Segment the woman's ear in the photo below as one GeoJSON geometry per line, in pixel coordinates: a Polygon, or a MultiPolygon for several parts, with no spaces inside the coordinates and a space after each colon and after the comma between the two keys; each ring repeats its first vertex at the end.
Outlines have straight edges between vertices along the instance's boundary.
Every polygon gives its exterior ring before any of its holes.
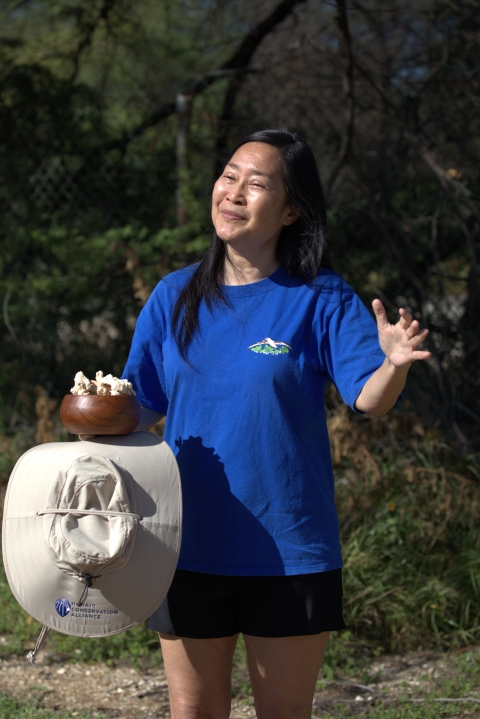
{"type": "Polygon", "coordinates": [[[294,206],[292,205],[288,205],[288,213],[283,223],[286,227],[292,224],[299,218],[300,214],[299,210],[294,206]]]}

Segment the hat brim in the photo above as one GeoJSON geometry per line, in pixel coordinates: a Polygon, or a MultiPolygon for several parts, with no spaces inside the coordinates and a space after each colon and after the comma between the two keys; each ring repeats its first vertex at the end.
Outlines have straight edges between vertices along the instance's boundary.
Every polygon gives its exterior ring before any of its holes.
{"type": "Polygon", "coordinates": [[[126,436],[100,437],[90,441],[50,443],[35,447],[22,456],[15,467],[10,479],[5,502],[3,526],[3,555],[7,578],[16,599],[29,614],[43,624],[62,633],[87,637],[101,637],[124,631],[149,617],[165,598],[176,568],[180,549],[182,512],[180,479],[175,458],[168,445],[157,436],[148,432],[138,432],[126,436]],[[48,550],[44,536],[44,518],[36,513],[45,508],[45,500],[52,477],[79,456],[98,455],[109,458],[131,476],[126,489],[133,494],[132,503],[142,520],[138,522],[132,552],[127,563],[122,569],[99,578],[89,590],[85,603],[78,607],[83,588],[82,582],[58,568],[48,550]],[[56,602],[60,599],[67,600],[71,608],[64,618],[56,610],[56,602]]]}

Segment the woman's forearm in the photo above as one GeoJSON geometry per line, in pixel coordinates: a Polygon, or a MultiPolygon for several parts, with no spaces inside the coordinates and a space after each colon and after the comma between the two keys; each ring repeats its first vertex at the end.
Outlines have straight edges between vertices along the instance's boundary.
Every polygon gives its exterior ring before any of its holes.
{"type": "Polygon", "coordinates": [[[395,404],[405,385],[410,364],[406,364],[399,367],[395,367],[386,356],[384,363],[381,366],[367,381],[361,391],[355,403],[355,408],[360,411],[377,416],[381,416],[387,413],[395,404]]]}

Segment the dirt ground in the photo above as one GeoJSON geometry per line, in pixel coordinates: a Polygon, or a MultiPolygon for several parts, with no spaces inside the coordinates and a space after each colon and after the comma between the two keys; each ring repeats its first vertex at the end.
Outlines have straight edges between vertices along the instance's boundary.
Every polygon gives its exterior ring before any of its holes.
{"type": "MultiPolygon", "coordinates": [[[[40,652],[35,667],[18,657],[0,659],[0,690],[18,697],[36,696],[44,708],[74,712],[89,709],[94,716],[103,716],[107,719],[118,717],[128,719],[169,717],[168,695],[165,675],[162,667],[140,670],[127,665],[111,668],[103,664],[90,665],[52,660],[45,652],[40,652]]],[[[431,653],[413,653],[406,655],[380,657],[367,666],[370,684],[363,684],[354,678],[335,682],[327,682],[325,688],[315,694],[313,716],[321,716],[325,709],[333,710],[336,702],[350,704],[350,715],[354,716],[369,702],[374,702],[381,697],[383,701],[394,702],[401,695],[408,694],[420,685],[424,685],[423,697],[428,694],[430,681],[447,675],[450,670],[441,656],[431,653]]],[[[246,670],[234,669],[231,719],[256,716],[246,670]]],[[[458,704],[458,717],[480,717],[480,704],[458,704]]]]}

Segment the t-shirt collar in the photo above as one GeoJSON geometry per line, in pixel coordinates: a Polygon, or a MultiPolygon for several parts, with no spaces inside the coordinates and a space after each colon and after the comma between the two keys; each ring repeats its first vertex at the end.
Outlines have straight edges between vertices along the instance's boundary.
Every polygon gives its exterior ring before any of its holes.
{"type": "Polygon", "coordinates": [[[297,278],[291,277],[281,265],[274,273],[267,277],[256,282],[242,285],[221,285],[221,289],[226,297],[231,298],[255,295],[264,293],[278,286],[295,286],[302,282],[297,278]]]}

